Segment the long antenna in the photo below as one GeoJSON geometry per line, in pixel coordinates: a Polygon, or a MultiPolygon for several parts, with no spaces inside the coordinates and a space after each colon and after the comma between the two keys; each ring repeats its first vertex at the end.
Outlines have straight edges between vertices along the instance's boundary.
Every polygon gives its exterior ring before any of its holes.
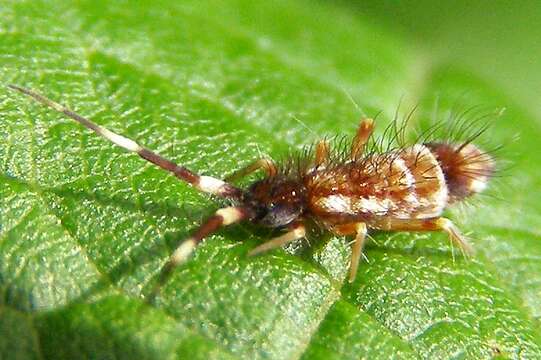
{"type": "Polygon", "coordinates": [[[15,85],[9,83],[8,88],[26,95],[32,98],[36,101],[61,113],[72,119],[116,145],[129,151],[137,154],[144,159],[175,175],[178,178],[190,184],[202,192],[213,194],[224,198],[239,199],[242,195],[242,190],[232,185],[214,177],[206,176],[201,176],[184,167],[179,165],[140,145],[134,141],[100,126],[88,119],[78,114],[66,107],[32,90],[15,85]]]}

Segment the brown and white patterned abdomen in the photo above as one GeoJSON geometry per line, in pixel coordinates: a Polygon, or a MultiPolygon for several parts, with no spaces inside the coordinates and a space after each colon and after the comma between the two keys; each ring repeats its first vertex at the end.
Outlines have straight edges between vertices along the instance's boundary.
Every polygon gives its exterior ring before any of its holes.
{"type": "Polygon", "coordinates": [[[311,210],[315,213],[337,219],[343,218],[347,221],[354,219],[368,221],[372,218],[384,217],[402,219],[438,217],[447,205],[448,194],[444,175],[436,158],[426,146],[418,144],[410,147],[386,153],[373,155],[357,162],[348,163],[341,167],[323,170],[314,176],[312,183],[311,210]]]}
{"type": "Polygon", "coordinates": [[[416,144],[408,148],[401,150],[401,158],[405,161],[407,168],[414,180],[414,191],[418,203],[411,213],[411,218],[419,218],[417,219],[436,217],[440,215],[448,204],[448,191],[443,171],[437,159],[431,151],[425,146],[420,144],[416,144]]]}

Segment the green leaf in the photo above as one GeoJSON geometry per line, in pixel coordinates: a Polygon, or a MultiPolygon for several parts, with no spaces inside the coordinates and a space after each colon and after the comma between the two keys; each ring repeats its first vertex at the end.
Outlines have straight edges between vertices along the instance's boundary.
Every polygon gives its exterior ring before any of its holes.
{"type": "Polygon", "coordinates": [[[275,159],[327,135],[353,134],[360,115],[351,95],[365,114],[374,115],[381,110],[379,132],[392,117],[403,94],[405,107],[418,102],[421,109],[414,120],[421,123],[430,118],[437,98],[440,113],[473,105],[508,109],[487,134],[491,144],[507,143],[500,162],[513,164],[504,177],[494,180],[492,196],[452,210],[450,216],[472,238],[478,253],[470,262],[454,255],[442,234],[374,234],[355,283],[344,282],[350,256],[346,238],[315,234],[310,240],[254,258],[246,257],[247,251],[274,235],[248,224],[229,227],[206,239],[189,263],[177,270],[152,307],[143,299],[171,250],[223,202],[215,201],[130,154],[116,148],[62,116],[5,89],[0,92],[0,358],[219,358],[323,359],[384,358],[436,358],[541,357],[541,250],[539,185],[541,154],[535,150],[541,130],[528,108],[528,99],[499,87],[499,83],[449,58],[427,53],[390,28],[378,26],[367,16],[350,10],[347,5],[305,1],[251,2],[238,0],[225,5],[217,1],[164,2],[153,5],[86,0],[75,5],[56,1],[9,2],[0,8],[0,81],[32,88],[198,172],[221,178],[265,153],[275,159]]]}

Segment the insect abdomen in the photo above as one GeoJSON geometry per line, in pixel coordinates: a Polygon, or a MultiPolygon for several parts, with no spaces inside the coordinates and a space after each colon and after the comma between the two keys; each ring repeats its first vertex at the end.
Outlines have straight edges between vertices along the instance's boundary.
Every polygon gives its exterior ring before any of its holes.
{"type": "Polygon", "coordinates": [[[415,195],[416,203],[409,215],[410,218],[428,218],[440,216],[448,203],[448,190],[445,179],[444,173],[435,155],[425,145],[417,144],[399,151],[401,157],[404,161],[413,180],[413,191],[415,195]]]}
{"type": "Polygon", "coordinates": [[[371,155],[359,161],[346,164],[330,169],[325,169],[315,175],[309,185],[311,192],[310,207],[312,211],[322,217],[326,217],[334,223],[353,220],[360,220],[370,223],[371,219],[385,217],[399,219],[423,219],[439,217],[450,203],[458,201],[483,190],[494,169],[494,162],[490,156],[471,144],[460,145],[441,143],[418,144],[386,153],[371,155]]]}
{"type": "Polygon", "coordinates": [[[449,193],[449,201],[450,203],[459,201],[484,190],[495,170],[495,163],[491,156],[474,145],[470,143],[464,144],[453,144],[432,142],[426,145],[432,152],[437,159],[444,174],[449,193]]]}
{"type": "Polygon", "coordinates": [[[356,219],[370,222],[371,218],[387,217],[400,219],[427,218],[439,216],[447,204],[448,196],[444,175],[436,158],[426,146],[419,144],[382,154],[375,154],[361,160],[330,170],[325,170],[316,175],[312,188],[313,197],[311,201],[313,210],[320,215],[334,215],[338,218],[356,219]]]}

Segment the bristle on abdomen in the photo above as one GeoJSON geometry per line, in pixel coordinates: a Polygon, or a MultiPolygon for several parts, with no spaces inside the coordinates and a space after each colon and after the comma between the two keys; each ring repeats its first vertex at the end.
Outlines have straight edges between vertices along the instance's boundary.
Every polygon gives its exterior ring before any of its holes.
{"type": "Polygon", "coordinates": [[[486,187],[495,170],[495,162],[491,156],[474,145],[470,143],[466,144],[460,144],[438,143],[434,142],[425,144],[432,152],[437,159],[440,165],[445,177],[449,193],[449,203],[451,203],[462,200],[467,197],[483,191],[486,187]]]}

